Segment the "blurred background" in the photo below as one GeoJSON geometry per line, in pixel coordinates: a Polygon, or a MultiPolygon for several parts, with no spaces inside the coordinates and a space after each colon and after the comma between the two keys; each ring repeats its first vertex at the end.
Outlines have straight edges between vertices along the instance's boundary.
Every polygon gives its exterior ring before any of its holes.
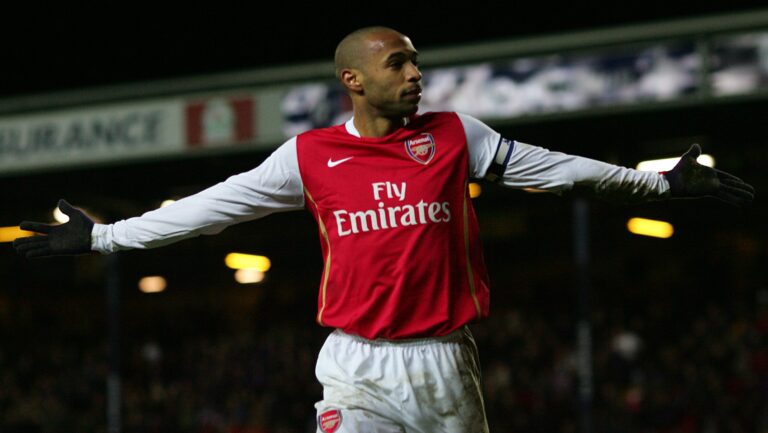
{"type": "Polygon", "coordinates": [[[259,165],[284,139],[308,129],[348,120],[350,104],[333,78],[331,58],[336,43],[351,30],[374,23],[392,26],[411,36],[421,55],[425,86],[421,111],[455,110],[476,116],[512,139],[631,167],[645,161],[678,156],[698,142],[716,167],[738,175],[758,189],[754,206],[742,211],[713,200],[631,204],[508,190],[480,181],[472,188],[492,284],[492,317],[471,327],[479,345],[489,423],[494,432],[768,432],[768,303],[766,203],[761,198],[768,185],[768,14],[759,2],[613,6],[581,4],[563,10],[547,5],[473,3],[473,9],[417,3],[387,6],[376,13],[347,12],[342,5],[279,6],[269,11],[244,13],[243,5],[189,6],[190,17],[162,17],[149,6],[123,5],[114,9],[9,10],[4,18],[0,83],[0,432],[314,432],[314,403],[322,396],[313,374],[316,355],[328,331],[314,322],[322,263],[316,226],[307,211],[275,215],[155,250],[28,261],[17,256],[11,246],[20,220],[53,221],[57,200],[63,197],[104,223],[138,215],[259,165]],[[246,263],[236,263],[231,253],[247,254],[246,263]],[[656,223],[645,229],[638,218],[656,223]]]}

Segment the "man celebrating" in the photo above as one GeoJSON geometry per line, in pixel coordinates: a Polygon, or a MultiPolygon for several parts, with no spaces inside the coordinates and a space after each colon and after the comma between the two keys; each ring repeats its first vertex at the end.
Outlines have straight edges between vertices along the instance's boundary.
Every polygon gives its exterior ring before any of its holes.
{"type": "Polygon", "coordinates": [[[319,353],[316,374],[325,391],[317,405],[318,432],[487,432],[476,347],[466,325],[489,314],[489,287],[479,239],[479,228],[467,190],[469,178],[486,178],[512,188],[535,188],[558,193],[578,187],[599,195],[640,200],[712,196],[741,207],[752,201],[753,188],[732,175],[696,164],[699,146],[692,147],[673,170],[664,174],[641,172],[509,140],[470,116],[448,112],[416,114],[422,91],[417,51],[407,37],[390,28],[374,27],[355,31],[339,43],[335,57],[337,75],[352,99],[354,116],[346,124],[306,132],[288,140],[256,168],[164,208],[112,224],[95,224],[85,215],[62,200],[59,207],[71,217],[70,222],[56,226],[25,221],[20,227],[43,234],[15,241],[16,250],[29,257],[156,247],[197,235],[217,233],[230,225],[280,211],[308,209],[317,221],[324,261],[318,297],[317,323],[334,329],[319,353]]]}

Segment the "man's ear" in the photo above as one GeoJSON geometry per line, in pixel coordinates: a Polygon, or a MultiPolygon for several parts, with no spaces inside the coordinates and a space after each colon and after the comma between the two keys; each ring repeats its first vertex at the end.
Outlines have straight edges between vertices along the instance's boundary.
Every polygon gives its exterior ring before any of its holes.
{"type": "Polygon", "coordinates": [[[341,70],[339,76],[342,83],[347,89],[353,92],[359,93],[363,90],[361,81],[362,77],[362,74],[360,70],[351,68],[346,68],[341,70]]]}

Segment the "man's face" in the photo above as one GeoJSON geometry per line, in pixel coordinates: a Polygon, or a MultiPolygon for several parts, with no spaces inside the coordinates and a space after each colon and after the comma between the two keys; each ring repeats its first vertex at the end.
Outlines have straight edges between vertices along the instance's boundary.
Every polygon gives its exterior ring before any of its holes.
{"type": "Polygon", "coordinates": [[[418,55],[409,38],[395,32],[383,32],[372,36],[366,42],[368,55],[363,65],[362,84],[364,97],[368,105],[377,110],[385,117],[402,117],[414,114],[418,111],[418,104],[421,98],[421,80],[422,76],[418,68],[418,55]]]}

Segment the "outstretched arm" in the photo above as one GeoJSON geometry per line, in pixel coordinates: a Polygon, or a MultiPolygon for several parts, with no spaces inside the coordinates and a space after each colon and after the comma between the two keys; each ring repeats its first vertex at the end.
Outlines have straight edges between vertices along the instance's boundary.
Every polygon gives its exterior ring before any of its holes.
{"type": "Polygon", "coordinates": [[[659,200],[669,196],[669,184],[660,173],[640,171],[607,163],[589,158],[552,151],[544,148],[519,142],[511,142],[506,164],[499,165],[495,160],[490,166],[486,177],[494,172],[500,173],[496,182],[511,188],[528,188],[561,194],[573,190],[604,199],[620,202],[633,202],[659,200]]]}
{"type": "Polygon", "coordinates": [[[275,212],[301,209],[303,205],[303,190],[296,160],[295,139],[285,143],[260,165],[251,171],[239,174],[196,194],[180,200],[169,206],[148,212],[139,217],[130,218],[111,224],[90,224],[90,231],[84,229],[88,224],[75,225],[80,216],[61,226],[50,226],[39,223],[23,223],[29,230],[36,231],[42,236],[18,239],[15,243],[17,250],[28,257],[84,253],[90,250],[108,253],[124,249],[139,248],[154,248],[203,234],[214,234],[220,232],[230,225],[262,217],[275,212]],[[78,249],[69,248],[74,243],[78,249]],[[82,250],[85,243],[89,249],[82,250]]]}
{"type": "Polygon", "coordinates": [[[751,202],[754,192],[753,188],[732,175],[700,165],[694,161],[696,156],[689,150],[676,168],[667,173],[645,172],[574,155],[550,151],[544,148],[506,139],[478,120],[466,115],[460,115],[467,135],[472,173],[475,177],[488,179],[511,188],[530,188],[557,193],[561,193],[575,189],[600,197],[617,201],[647,201],[674,198],[690,198],[712,196],[738,206],[743,206],[751,202]]]}

